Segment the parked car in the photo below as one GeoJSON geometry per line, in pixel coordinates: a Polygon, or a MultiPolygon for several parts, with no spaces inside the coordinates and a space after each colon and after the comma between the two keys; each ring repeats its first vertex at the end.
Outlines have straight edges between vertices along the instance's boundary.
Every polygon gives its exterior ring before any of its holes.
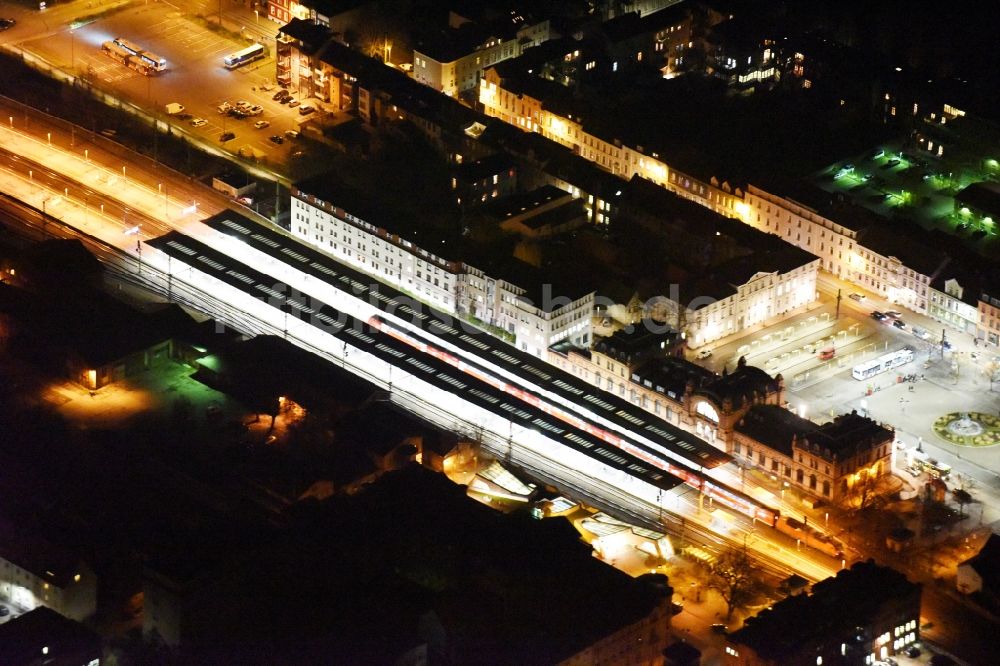
{"type": "Polygon", "coordinates": [[[218,113],[225,114],[231,111],[233,107],[228,101],[225,101],[217,107],[218,113]]]}
{"type": "Polygon", "coordinates": [[[269,137],[269,140],[273,143],[280,145],[283,143],[284,139],[279,135],[273,135],[269,137]]]}
{"type": "Polygon", "coordinates": [[[2,617],[6,616],[10,614],[10,611],[8,607],[4,605],[0,605],[0,617],[2,617]]]}
{"type": "Polygon", "coordinates": [[[860,302],[864,301],[866,297],[862,294],[854,292],[856,293],[850,293],[849,298],[850,298],[855,301],[860,302]]]}
{"type": "Polygon", "coordinates": [[[719,623],[711,624],[711,631],[715,633],[721,634],[725,634],[728,630],[727,625],[719,623]]]}
{"type": "Polygon", "coordinates": [[[248,115],[254,116],[262,114],[264,110],[262,106],[258,105],[254,105],[247,110],[248,115]]]}
{"type": "Polygon", "coordinates": [[[299,137],[300,133],[296,130],[289,130],[285,131],[285,136],[290,139],[296,139],[299,137]]]}
{"type": "Polygon", "coordinates": [[[899,329],[905,329],[906,326],[903,320],[899,319],[894,319],[892,323],[893,326],[899,329]]]}
{"type": "Polygon", "coordinates": [[[117,135],[117,131],[113,129],[106,129],[101,131],[102,135],[108,138],[113,138],[117,135]]]}
{"type": "Polygon", "coordinates": [[[891,318],[896,319],[900,318],[903,315],[899,312],[894,310],[890,310],[885,312],[886,315],[891,318]]]}
{"type": "Polygon", "coordinates": [[[879,311],[873,311],[870,313],[870,317],[878,321],[882,321],[887,319],[887,315],[879,311]]]}
{"type": "Polygon", "coordinates": [[[712,349],[704,349],[699,351],[697,355],[697,359],[706,359],[711,357],[713,353],[712,349]]]}
{"type": "Polygon", "coordinates": [[[302,158],[304,155],[303,151],[296,151],[291,154],[292,159],[293,158],[302,158]]]}
{"type": "Polygon", "coordinates": [[[220,142],[224,143],[231,140],[235,138],[235,134],[232,132],[225,132],[220,135],[220,142]]]}
{"type": "Polygon", "coordinates": [[[300,101],[293,99],[291,99],[288,104],[289,107],[292,108],[296,107],[300,105],[300,101]]]}
{"type": "Polygon", "coordinates": [[[16,20],[9,18],[2,18],[0,21],[0,30],[4,30],[8,29],[12,27],[16,24],[16,20]]]}
{"type": "Polygon", "coordinates": [[[270,125],[269,121],[263,120],[259,120],[254,123],[254,127],[257,129],[260,129],[268,127],[270,125]]]}
{"type": "Polygon", "coordinates": [[[203,126],[207,124],[207,120],[199,117],[194,119],[190,121],[191,126],[195,127],[199,127],[203,126]]]}
{"type": "Polygon", "coordinates": [[[277,101],[284,97],[284,96],[289,95],[287,91],[283,89],[279,89],[272,97],[272,100],[277,101]]]}
{"type": "Polygon", "coordinates": [[[912,646],[906,650],[906,655],[911,658],[915,658],[920,657],[921,653],[920,649],[915,646],[912,646]]]}
{"type": "Polygon", "coordinates": [[[299,109],[299,115],[308,115],[315,112],[315,108],[311,106],[307,105],[302,105],[299,109]]]}

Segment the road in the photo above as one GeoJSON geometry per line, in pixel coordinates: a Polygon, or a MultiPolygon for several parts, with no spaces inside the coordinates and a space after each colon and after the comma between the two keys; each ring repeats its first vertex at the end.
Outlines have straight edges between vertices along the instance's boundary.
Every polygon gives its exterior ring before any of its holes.
{"type": "MultiPolygon", "coordinates": [[[[302,123],[312,118],[273,100],[274,84],[273,34],[277,26],[268,20],[260,32],[271,31],[271,56],[229,72],[222,64],[223,56],[245,47],[250,40],[238,41],[213,31],[178,8],[161,2],[131,5],[71,30],[72,20],[95,10],[80,1],[40,13],[19,12],[18,26],[0,35],[0,41],[16,53],[27,52],[63,70],[67,76],[75,75],[120,100],[145,108],[161,122],[171,125],[174,133],[187,135],[235,155],[241,149],[252,149],[260,162],[284,174],[292,154],[302,150],[296,141],[286,139],[285,131],[301,129],[302,123]],[[147,77],[111,59],[101,51],[101,44],[120,35],[168,60],[168,71],[147,77]],[[244,100],[264,107],[263,115],[240,120],[218,113],[217,108],[224,101],[244,100]],[[165,115],[165,104],[175,102],[183,104],[190,119],[165,115]],[[265,119],[271,126],[256,130],[254,122],[265,119]],[[198,116],[208,123],[196,128],[190,122],[198,116]],[[219,138],[228,131],[236,137],[224,143],[219,138]],[[269,139],[279,135],[281,143],[269,139]]],[[[108,8],[114,4],[95,4],[95,8],[108,8]]]]}

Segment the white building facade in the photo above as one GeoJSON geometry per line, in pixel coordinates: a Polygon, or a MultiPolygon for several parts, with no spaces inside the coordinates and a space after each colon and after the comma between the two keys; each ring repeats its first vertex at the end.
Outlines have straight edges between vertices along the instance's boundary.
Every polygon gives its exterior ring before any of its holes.
{"type": "Polygon", "coordinates": [[[35,567],[27,567],[0,555],[0,601],[12,604],[27,612],[41,606],[47,607],[73,620],[82,621],[91,617],[96,613],[97,601],[97,579],[93,571],[82,562],[66,571],[39,570],[35,567]]]}
{"type": "Polygon", "coordinates": [[[419,82],[452,97],[477,87],[485,69],[501,61],[520,56],[525,49],[538,45],[550,39],[551,33],[549,20],[544,20],[537,23],[522,26],[510,36],[490,36],[482,43],[475,46],[470,50],[449,60],[434,57],[429,53],[432,49],[415,48],[413,58],[413,78],[419,82]]]}
{"type": "Polygon", "coordinates": [[[525,288],[505,280],[487,275],[485,271],[461,262],[447,260],[307,192],[294,188],[291,203],[291,230],[293,235],[327,253],[334,258],[422,301],[443,312],[474,318],[499,337],[533,354],[544,358],[548,346],[567,339],[577,344],[589,344],[595,292],[568,295],[554,292],[548,284],[543,286],[540,294],[529,294],[525,288]]]}

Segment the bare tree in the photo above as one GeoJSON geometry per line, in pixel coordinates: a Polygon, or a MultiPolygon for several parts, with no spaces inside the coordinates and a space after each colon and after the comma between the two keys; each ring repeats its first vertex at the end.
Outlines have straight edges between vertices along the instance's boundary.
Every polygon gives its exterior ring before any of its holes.
{"type": "Polygon", "coordinates": [[[746,605],[753,597],[759,585],[754,565],[744,550],[734,549],[726,551],[722,555],[712,567],[709,587],[716,590],[727,604],[726,622],[730,620],[734,611],[746,605]]]}
{"type": "Polygon", "coordinates": [[[960,518],[965,518],[964,510],[966,505],[970,504],[974,501],[972,495],[968,491],[963,488],[959,488],[952,491],[953,500],[959,505],[960,513],[960,518]]]}
{"type": "Polygon", "coordinates": [[[859,510],[867,508],[877,496],[876,491],[879,481],[879,477],[870,473],[866,470],[862,470],[859,474],[858,478],[851,488],[851,496],[857,499],[859,510]]]}

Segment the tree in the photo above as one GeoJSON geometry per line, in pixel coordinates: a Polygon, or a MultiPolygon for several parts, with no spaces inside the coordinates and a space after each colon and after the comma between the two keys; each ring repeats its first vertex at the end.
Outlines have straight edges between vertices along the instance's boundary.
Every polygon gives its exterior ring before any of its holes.
{"type": "Polygon", "coordinates": [[[857,499],[859,511],[867,508],[876,497],[876,489],[879,481],[879,477],[866,468],[858,471],[858,477],[851,489],[851,495],[857,499]]]}
{"type": "Polygon", "coordinates": [[[970,493],[966,490],[962,488],[959,488],[952,491],[953,500],[959,505],[960,513],[960,517],[964,519],[964,507],[974,501],[970,493]]]}
{"type": "Polygon", "coordinates": [[[709,587],[716,590],[727,604],[727,611],[726,622],[730,620],[734,611],[738,608],[745,606],[753,597],[758,587],[758,581],[755,567],[745,551],[736,549],[725,551],[712,568],[709,587]]]}

